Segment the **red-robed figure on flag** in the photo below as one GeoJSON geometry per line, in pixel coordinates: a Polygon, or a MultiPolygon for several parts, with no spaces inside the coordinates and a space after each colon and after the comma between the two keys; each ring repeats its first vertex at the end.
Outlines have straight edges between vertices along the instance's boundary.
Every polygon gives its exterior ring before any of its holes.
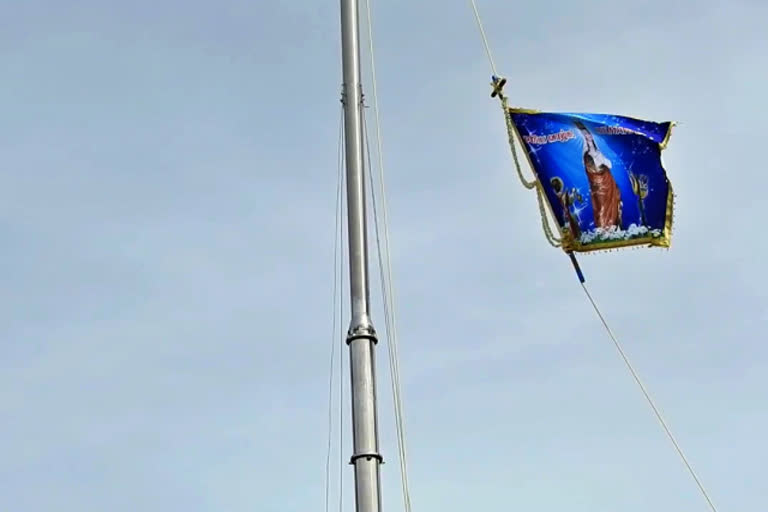
{"type": "Polygon", "coordinates": [[[577,120],[576,125],[584,137],[584,148],[583,159],[590,187],[590,192],[594,215],[595,227],[606,229],[612,227],[622,228],[621,209],[622,205],[619,187],[611,173],[611,163],[598,149],[593,137],[584,124],[577,120]]]}

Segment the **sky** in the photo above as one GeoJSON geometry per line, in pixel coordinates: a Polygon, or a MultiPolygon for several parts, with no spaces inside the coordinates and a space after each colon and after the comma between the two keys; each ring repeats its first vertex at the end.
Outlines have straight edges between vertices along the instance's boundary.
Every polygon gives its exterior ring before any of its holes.
{"type": "MultiPolygon", "coordinates": [[[[198,1],[7,1],[0,10],[0,511],[324,511],[330,345],[333,340],[333,251],[341,65],[338,2],[198,1]]],[[[413,512],[483,510],[706,511],[706,505],[621,361],[581,290],[566,257],[543,239],[534,196],[517,182],[498,105],[489,98],[489,69],[470,7],[465,1],[374,2],[373,12],[413,512]]],[[[581,261],[590,288],[720,511],[763,512],[768,495],[763,465],[768,455],[768,299],[765,260],[762,114],[768,110],[768,4],[757,0],[526,2],[482,0],[478,4],[511,104],[545,110],[604,112],[679,122],[663,159],[677,194],[674,243],[669,251],[645,249],[584,256],[581,261]]],[[[384,510],[402,510],[387,357],[384,338],[377,351],[384,510]]],[[[332,510],[336,510],[338,461],[352,455],[347,401],[332,429],[332,510]]],[[[351,467],[342,465],[344,510],[353,510],[351,467]]],[[[374,324],[383,332],[382,300],[374,293],[374,324]]],[[[372,91],[366,59],[365,88],[372,91]]]]}

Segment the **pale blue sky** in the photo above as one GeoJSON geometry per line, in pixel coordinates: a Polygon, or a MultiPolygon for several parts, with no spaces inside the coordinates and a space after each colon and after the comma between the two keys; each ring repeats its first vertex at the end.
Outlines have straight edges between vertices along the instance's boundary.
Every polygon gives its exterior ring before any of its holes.
{"type": "MultiPolygon", "coordinates": [[[[0,9],[0,511],[322,511],[340,69],[338,2],[195,1],[4,1],[0,9]]],[[[704,503],[587,304],[566,258],[542,238],[534,196],[516,182],[500,111],[488,96],[488,66],[466,1],[375,2],[379,74],[414,511],[510,510],[592,512],[705,511],[704,503]]],[[[721,511],[764,512],[766,504],[768,321],[765,268],[764,118],[768,77],[768,3],[755,1],[517,2],[486,0],[479,3],[512,103],[547,110],[607,112],[680,122],[664,160],[678,195],[674,248],[594,255],[581,260],[594,292],[721,511]]],[[[385,510],[401,510],[385,348],[380,345],[379,364],[385,510]]],[[[379,298],[374,321],[384,330],[379,298]]],[[[345,468],[349,510],[351,469],[345,468]]]]}

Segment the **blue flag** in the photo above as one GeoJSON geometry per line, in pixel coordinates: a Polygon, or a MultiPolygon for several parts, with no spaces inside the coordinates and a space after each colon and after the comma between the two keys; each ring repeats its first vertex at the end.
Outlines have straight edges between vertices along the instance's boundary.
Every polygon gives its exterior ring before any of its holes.
{"type": "Polygon", "coordinates": [[[582,252],[638,245],[669,247],[673,213],[673,191],[661,162],[661,153],[669,139],[672,122],[656,123],[616,115],[573,113],[549,113],[518,109],[509,109],[511,120],[520,137],[530,164],[541,183],[548,203],[561,231],[564,250],[582,252]]]}

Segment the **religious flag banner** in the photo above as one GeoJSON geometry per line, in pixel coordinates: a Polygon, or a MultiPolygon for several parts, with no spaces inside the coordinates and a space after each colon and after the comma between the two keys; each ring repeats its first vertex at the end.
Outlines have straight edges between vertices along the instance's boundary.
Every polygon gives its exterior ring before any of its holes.
{"type": "Polygon", "coordinates": [[[550,113],[510,108],[509,115],[522,143],[530,164],[542,186],[544,194],[561,232],[563,250],[581,252],[641,245],[665,247],[670,246],[673,211],[673,191],[661,162],[661,153],[669,139],[672,122],[657,123],[615,115],[576,113],[550,113]]]}

